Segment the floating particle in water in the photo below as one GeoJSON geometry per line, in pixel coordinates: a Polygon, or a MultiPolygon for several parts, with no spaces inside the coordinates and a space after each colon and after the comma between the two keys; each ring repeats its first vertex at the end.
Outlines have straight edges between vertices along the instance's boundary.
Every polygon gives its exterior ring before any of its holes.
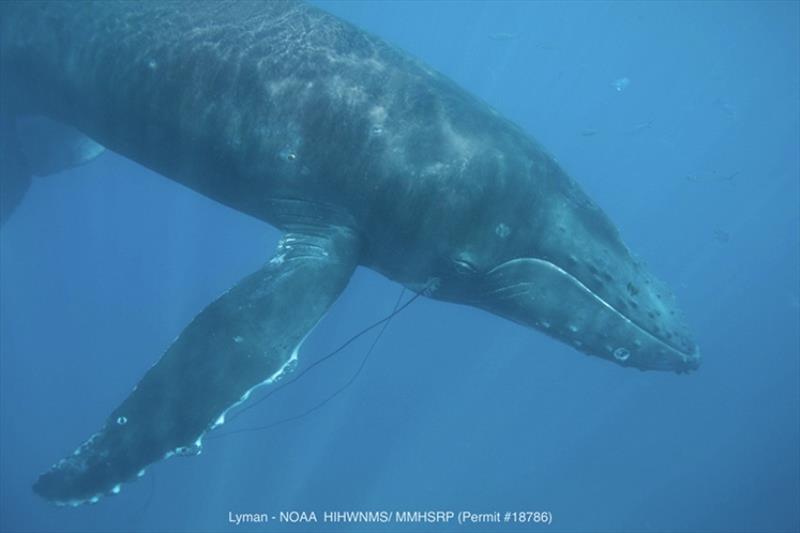
{"type": "Polygon", "coordinates": [[[730,233],[720,228],[715,228],[713,234],[714,240],[721,244],[725,244],[729,242],[731,237],[730,233]]]}
{"type": "Polygon", "coordinates": [[[496,32],[488,34],[487,36],[490,40],[497,41],[510,41],[516,39],[517,35],[514,33],[508,32],[504,32],[496,32]]]}
{"type": "Polygon", "coordinates": [[[630,84],[631,80],[627,77],[623,77],[615,80],[612,85],[617,92],[621,92],[628,88],[630,84]]]}
{"type": "Polygon", "coordinates": [[[627,131],[627,133],[632,134],[636,134],[646,130],[652,127],[654,123],[653,119],[637,123],[630,127],[627,131]]]}

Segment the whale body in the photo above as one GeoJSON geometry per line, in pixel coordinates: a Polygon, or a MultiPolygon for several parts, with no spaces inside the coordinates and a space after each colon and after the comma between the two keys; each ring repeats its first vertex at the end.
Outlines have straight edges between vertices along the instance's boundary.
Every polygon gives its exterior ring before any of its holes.
{"type": "Polygon", "coordinates": [[[523,130],[437,72],[377,38],[312,6],[294,2],[102,2],[6,2],[0,5],[0,123],[0,169],[11,198],[3,203],[6,214],[20,201],[36,165],[22,147],[20,123],[28,117],[44,117],[72,133],[61,137],[81,149],[66,150],[65,164],[79,164],[106,148],[129,158],[209,198],[275,226],[284,233],[272,258],[200,312],[91,438],[43,474],[33,486],[38,495],[56,503],[78,504],[119,492],[120,484],[135,479],[147,465],[176,453],[196,453],[205,434],[223,422],[225,413],[259,386],[269,386],[292,369],[302,343],[346,285],[358,264],[430,297],[480,308],[567,342],[577,350],[629,368],[686,372],[699,366],[700,353],[668,289],[629,252],[611,221],[544,149],[523,130]]]}

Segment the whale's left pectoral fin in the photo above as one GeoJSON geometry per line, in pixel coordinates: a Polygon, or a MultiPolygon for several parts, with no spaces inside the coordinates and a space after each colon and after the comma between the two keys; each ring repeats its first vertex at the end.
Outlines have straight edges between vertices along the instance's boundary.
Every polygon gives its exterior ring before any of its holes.
{"type": "Polygon", "coordinates": [[[299,345],[346,285],[357,263],[359,242],[355,232],[341,227],[305,228],[301,231],[289,232],[283,237],[276,256],[260,270],[247,277],[202,311],[180,335],[159,361],[149,370],[130,395],[109,417],[99,432],[41,476],[33,489],[44,498],[58,503],[75,504],[96,500],[105,494],[118,492],[121,483],[136,477],[147,465],[176,453],[197,453],[204,433],[213,428],[231,406],[247,398],[251,390],[260,384],[271,383],[292,367],[299,345]]]}
{"type": "Polygon", "coordinates": [[[74,128],[39,115],[14,116],[4,111],[0,105],[0,227],[6,222],[20,203],[31,184],[32,176],[45,176],[90,162],[103,153],[106,149],[74,128]]]}

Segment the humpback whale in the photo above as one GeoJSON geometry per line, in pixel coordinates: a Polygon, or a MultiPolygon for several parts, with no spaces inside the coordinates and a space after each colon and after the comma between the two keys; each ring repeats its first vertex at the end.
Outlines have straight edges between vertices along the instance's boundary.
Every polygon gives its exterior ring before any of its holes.
{"type": "Polygon", "coordinates": [[[225,412],[246,399],[256,387],[267,387],[293,368],[300,346],[347,284],[356,266],[362,265],[431,298],[477,307],[558,339],[581,351],[624,367],[685,373],[699,366],[700,353],[669,290],[629,251],[612,222],[545,150],[522,129],[433,69],[377,38],[313,6],[295,2],[54,2],[4,2],[0,7],[2,178],[11,210],[21,198],[35,166],[22,146],[19,123],[26,117],[41,117],[70,130],[64,142],[91,148],[66,161],[81,162],[105,148],[129,158],[209,198],[268,223],[283,232],[274,255],[195,317],[121,404],[112,410],[97,432],[39,477],[32,488],[50,502],[75,505],[115,493],[148,465],[174,454],[196,453],[205,434],[224,422],[225,412]]]}

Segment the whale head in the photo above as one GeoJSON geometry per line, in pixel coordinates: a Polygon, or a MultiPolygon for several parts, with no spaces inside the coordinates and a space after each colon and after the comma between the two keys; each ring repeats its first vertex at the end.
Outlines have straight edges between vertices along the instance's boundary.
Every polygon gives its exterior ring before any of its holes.
{"type": "Polygon", "coordinates": [[[554,161],[539,151],[520,154],[517,162],[507,155],[495,156],[479,165],[481,183],[485,184],[487,171],[492,177],[491,186],[483,186],[479,194],[480,206],[455,223],[448,242],[456,243],[446,250],[438,298],[471,305],[543,332],[572,346],[579,351],[606,359],[620,365],[645,370],[666,370],[681,373],[696,369],[701,361],[699,351],[670,290],[650,273],[646,266],[631,253],[610,220],[554,161]],[[513,179],[512,172],[525,172],[524,179],[513,179]]]}

